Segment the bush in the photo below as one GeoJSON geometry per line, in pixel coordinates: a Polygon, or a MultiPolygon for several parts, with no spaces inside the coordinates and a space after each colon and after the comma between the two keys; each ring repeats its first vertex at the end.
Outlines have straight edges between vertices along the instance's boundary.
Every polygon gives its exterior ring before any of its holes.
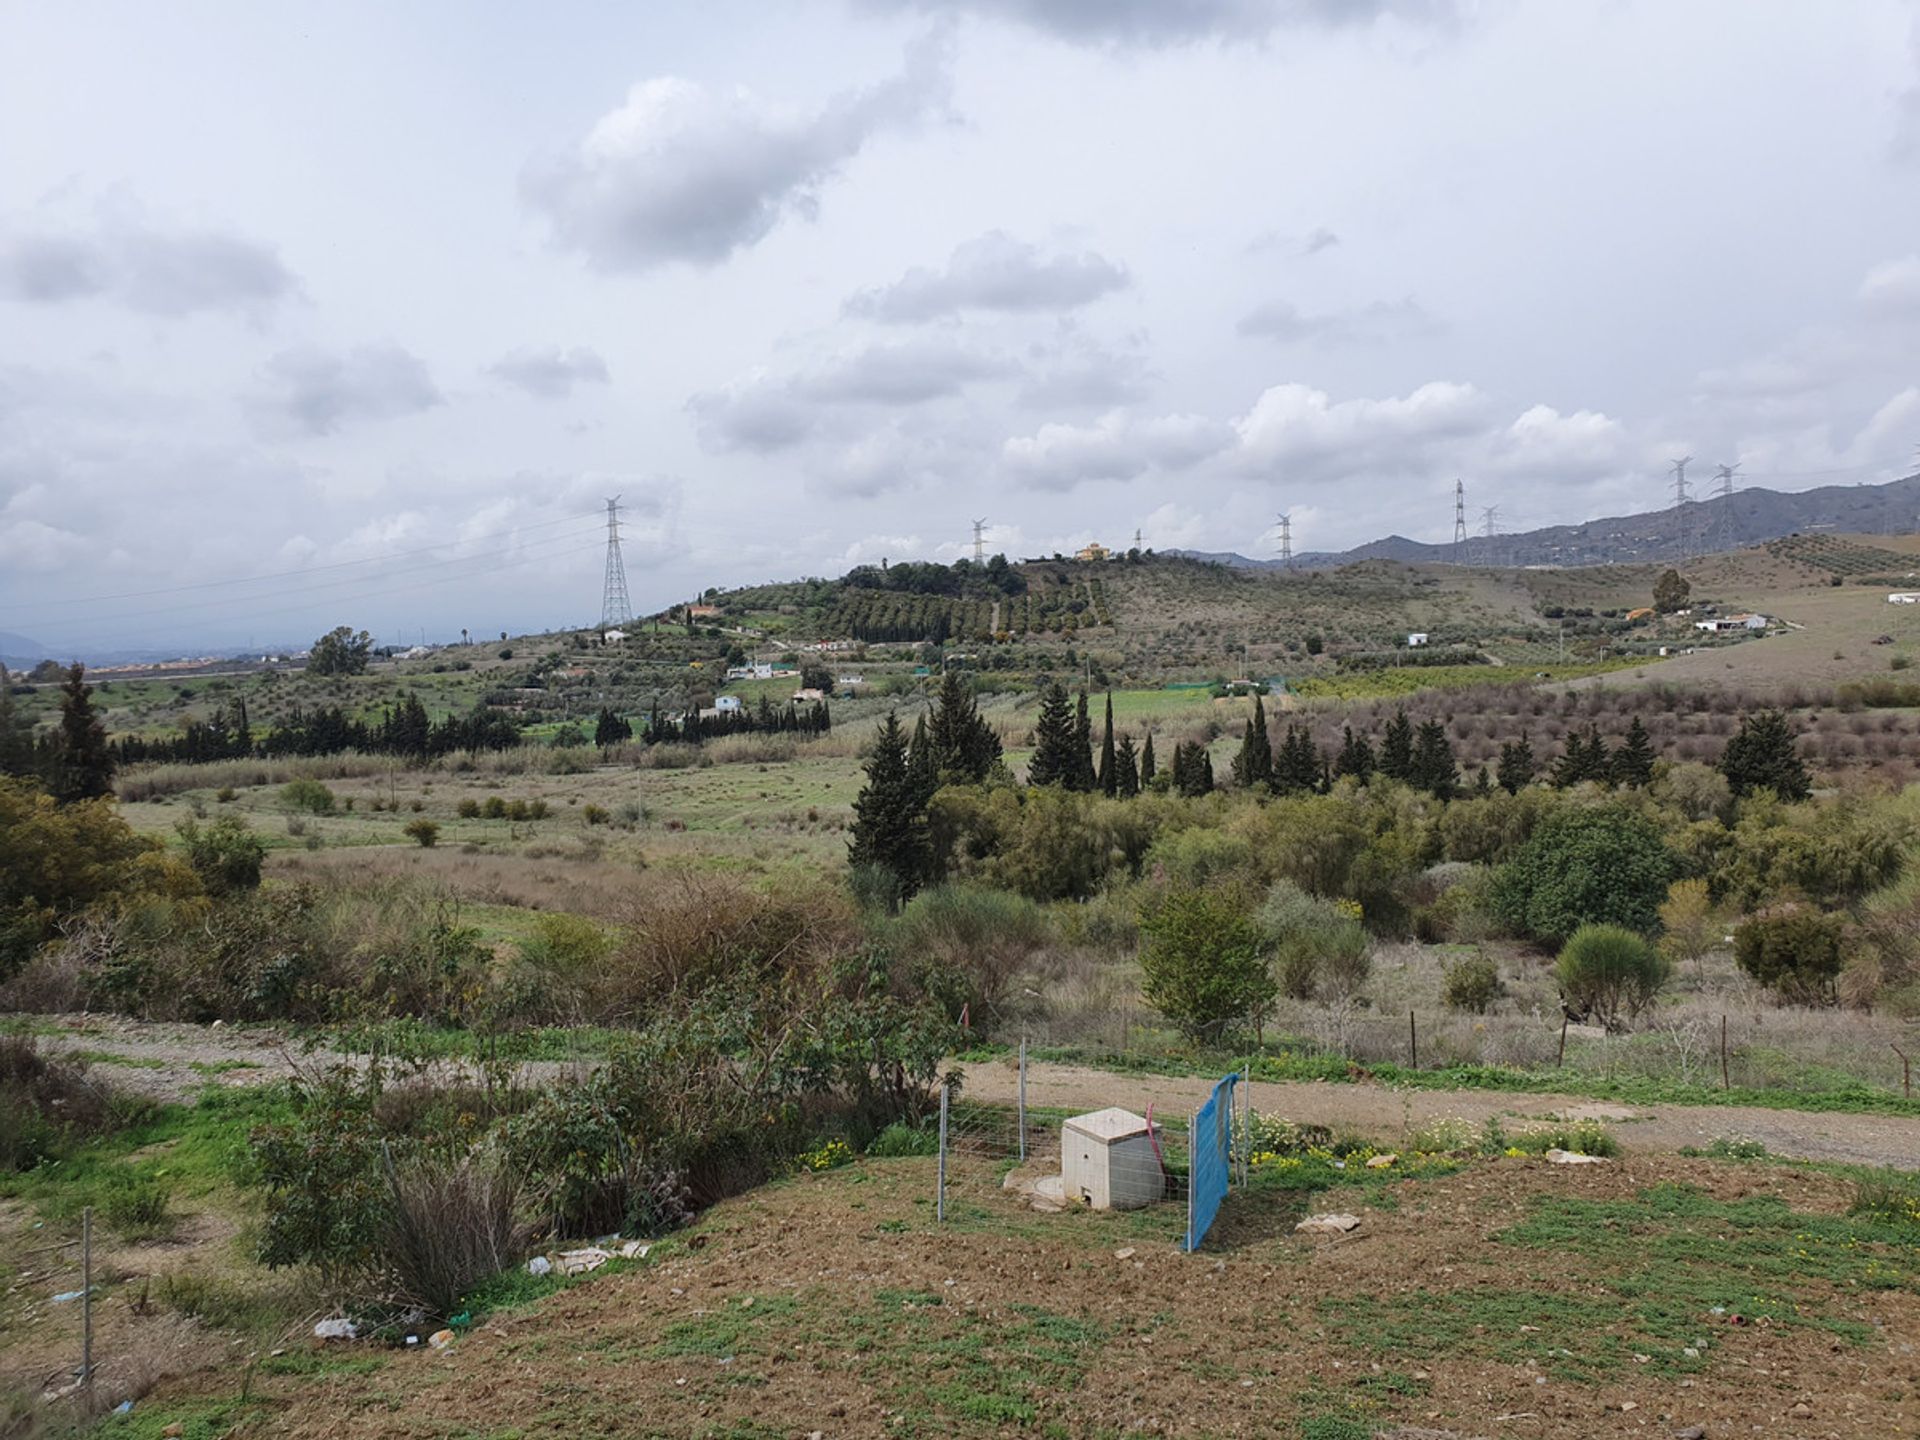
{"type": "Polygon", "coordinates": [[[1581,926],[1566,942],[1557,959],[1557,974],[1564,1003],[1572,1014],[1590,1016],[1611,1030],[1650,1006],[1670,974],[1667,960],[1642,935],[1616,925],[1590,924],[1581,926]]]}
{"type": "Polygon", "coordinates": [[[320,780],[302,778],[287,782],[280,790],[281,801],[289,809],[315,815],[333,814],[336,798],[333,791],[320,780]]]}
{"type": "Polygon", "coordinates": [[[171,1208],[171,1189],[158,1177],[121,1169],[108,1172],[110,1178],[94,1198],[103,1219],[125,1238],[136,1241],[150,1239],[166,1234],[172,1229],[175,1218],[171,1208]]]}
{"type": "Polygon", "coordinates": [[[415,841],[421,848],[432,848],[436,843],[440,828],[435,822],[423,818],[411,821],[403,827],[403,833],[415,841]]]}
{"type": "Polygon", "coordinates": [[[894,1122],[881,1131],[868,1147],[867,1154],[878,1158],[897,1158],[935,1155],[938,1147],[938,1133],[925,1127],[894,1122]]]}
{"type": "Polygon", "coordinates": [[[505,819],[508,813],[506,800],[497,794],[487,797],[481,809],[482,815],[488,819],[505,819]]]}
{"type": "Polygon", "coordinates": [[[610,811],[599,805],[591,803],[582,808],[582,816],[586,824],[593,826],[605,824],[612,820],[610,811]]]}
{"type": "Polygon", "coordinates": [[[1445,966],[1443,974],[1443,1000],[1449,1008],[1480,1014],[1486,1013],[1501,995],[1504,989],[1495,962],[1483,953],[1477,951],[1454,960],[1445,966]]]}
{"type": "Polygon", "coordinates": [[[1031,900],[1002,890],[949,883],[917,893],[887,930],[891,947],[911,983],[955,1017],[966,1004],[975,1030],[987,1035],[1001,1018],[1016,976],[1051,939],[1046,913],[1031,900]]]}
{"type": "Polygon", "coordinates": [[[1790,903],[1756,913],[1741,923],[1734,933],[1734,955],[1740,969],[1790,1003],[1809,1004],[1831,1003],[1834,995],[1834,983],[1844,964],[1845,920],[1838,914],[1823,914],[1809,905],[1790,903]]]}
{"type": "Polygon", "coordinates": [[[71,1141],[109,1132],[129,1117],[108,1088],[88,1078],[85,1063],[44,1056],[32,1036],[0,1035],[0,1173],[23,1171],[57,1157],[71,1141]]]}
{"type": "Polygon", "coordinates": [[[188,861],[209,895],[222,897],[259,887],[266,846],[263,840],[253,832],[244,817],[227,814],[202,827],[192,818],[183,819],[175,825],[188,861]]]}
{"type": "Polygon", "coordinates": [[[480,801],[470,797],[459,801],[457,807],[457,813],[460,818],[468,819],[477,818],[481,815],[480,801]]]}
{"type": "Polygon", "coordinates": [[[1265,940],[1259,928],[1225,894],[1201,889],[1171,889],[1143,906],[1139,920],[1143,943],[1140,957],[1145,998],[1193,1039],[1217,1040],[1236,1025],[1247,1024],[1259,1033],[1278,990],[1267,959],[1265,940]]]}
{"type": "Polygon", "coordinates": [[[1332,901],[1309,895],[1289,881],[1280,880],[1270,888],[1258,916],[1258,926],[1272,950],[1280,990],[1295,999],[1344,998],[1356,993],[1371,972],[1371,946],[1356,905],[1349,901],[1332,901]]]}
{"type": "Polygon", "coordinates": [[[1655,932],[1676,862],[1653,823],[1631,809],[1608,805],[1562,811],[1545,819],[1530,839],[1496,873],[1490,898],[1497,916],[1519,933],[1549,944],[1561,943],[1585,925],[1594,924],[1623,928],[1644,934],[1655,932]]]}
{"type": "Polygon", "coordinates": [[[497,1154],[485,1151],[451,1160],[423,1159],[402,1168],[386,1163],[390,1202],[380,1234],[381,1258],[393,1276],[398,1294],[440,1319],[457,1313],[474,1286],[521,1261],[542,1227],[532,1218],[539,1197],[525,1193],[519,1177],[497,1154]]]}

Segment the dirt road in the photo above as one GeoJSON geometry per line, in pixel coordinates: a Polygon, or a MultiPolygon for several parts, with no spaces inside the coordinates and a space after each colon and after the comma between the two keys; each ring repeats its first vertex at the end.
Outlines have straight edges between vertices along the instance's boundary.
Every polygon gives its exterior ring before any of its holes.
{"type": "MultiPolygon", "coordinates": [[[[1760,1141],[1772,1153],[1798,1158],[1920,1169],[1920,1118],[1856,1114],[1812,1113],[1736,1106],[1625,1105],[1573,1096],[1461,1090],[1399,1090],[1370,1084],[1259,1082],[1251,1086],[1255,1110],[1390,1140],[1411,1126],[1450,1116],[1478,1123],[1491,1118],[1594,1118],[1614,1125],[1623,1146],[1639,1151],[1675,1152],[1686,1146],[1703,1147],[1717,1137],[1738,1136],[1760,1141]]],[[[1091,1068],[1035,1062],[1029,1065],[1028,1102],[1031,1106],[1093,1109],[1116,1105],[1142,1113],[1150,1101],[1161,1111],[1189,1112],[1204,1101],[1214,1082],[1199,1078],[1116,1074],[1091,1068]]],[[[963,1093],[977,1100],[1013,1102],[1017,1095],[1017,1065],[1011,1060],[966,1065],[963,1093]]]]}
{"type": "MultiPolygon", "coordinates": [[[[1772,1153],[1799,1158],[1920,1169],[1920,1118],[1779,1110],[1752,1107],[1675,1105],[1631,1106],[1567,1095],[1394,1089],[1372,1084],[1255,1082],[1252,1093],[1255,1109],[1392,1141],[1409,1126],[1451,1116],[1479,1123],[1491,1118],[1594,1118],[1615,1125],[1623,1145],[1638,1151],[1672,1152],[1729,1135],[1758,1140],[1772,1153]]],[[[189,1099],[209,1083],[246,1085],[284,1078],[296,1067],[340,1056],[305,1050],[272,1026],[207,1026],[139,1022],[111,1016],[71,1016],[42,1019],[42,1045],[86,1054],[116,1085],[166,1100],[189,1099]]],[[[1084,1110],[1116,1105],[1142,1112],[1150,1102],[1161,1111],[1188,1112],[1203,1102],[1213,1082],[1200,1078],[1118,1074],[1085,1067],[1034,1062],[1029,1068],[1028,1099],[1032,1106],[1084,1110]]],[[[1011,1103],[1017,1095],[1017,1066],[1011,1060],[966,1064],[964,1092],[969,1098],[1011,1103]]],[[[543,1062],[527,1068],[542,1079],[571,1067],[543,1062]]]]}

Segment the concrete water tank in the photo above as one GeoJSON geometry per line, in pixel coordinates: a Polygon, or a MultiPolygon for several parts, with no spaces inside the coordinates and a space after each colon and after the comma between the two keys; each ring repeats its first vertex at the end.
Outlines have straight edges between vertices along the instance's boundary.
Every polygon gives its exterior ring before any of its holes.
{"type": "Polygon", "coordinates": [[[1115,1106],[1065,1120],[1062,1135],[1063,1190],[1067,1199],[1077,1199],[1096,1209],[1138,1209],[1162,1199],[1164,1192],[1164,1174],[1154,1142],[1160,1126],[1150,1128],[1146,1118],[1115,1106]]]}

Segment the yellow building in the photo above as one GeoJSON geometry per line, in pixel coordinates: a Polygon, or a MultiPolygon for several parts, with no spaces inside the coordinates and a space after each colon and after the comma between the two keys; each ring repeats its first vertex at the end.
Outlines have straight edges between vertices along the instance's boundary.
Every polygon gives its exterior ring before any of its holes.
{"type": "Polygon", "coordinates": [[[1110,553],[1107,548],[1096,542],[1089,544],[1076,552],[1076,559],[1082,561],[1103,561],[1109,558],[1110,553]]]}

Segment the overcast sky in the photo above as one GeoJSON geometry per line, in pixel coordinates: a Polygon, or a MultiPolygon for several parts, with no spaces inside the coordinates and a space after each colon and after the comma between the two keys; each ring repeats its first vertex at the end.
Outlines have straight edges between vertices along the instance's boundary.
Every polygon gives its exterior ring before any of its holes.
{"type": "Polygon", "coordinates": [[[710,585],[839,572],[865,559],[960,556],[984,517],[991,549],[1026,555],[1098,541],[1272,553],[1274,515],[1291,511],[1295,549],[1342,547],[1387,532],[1450,539],[1454,477],[1509,530],[1660,504],[1671,456],[1789,490],[1908,474],[1920,442],[1920,12],[1905,0],[1481,0],[832,0],[787,4],[0,4],[0,627],[50,644],[299,642],[342,621],[391,639],[590,622],[599,616],[604,496],[622,494],[634,606],[650,610],[710,585]]]}

